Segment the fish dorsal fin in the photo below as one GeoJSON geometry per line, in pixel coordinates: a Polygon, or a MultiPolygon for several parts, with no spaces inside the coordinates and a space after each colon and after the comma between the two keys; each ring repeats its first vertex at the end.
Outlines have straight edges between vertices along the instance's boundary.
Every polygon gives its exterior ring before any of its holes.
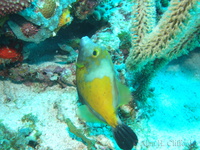
{"type": "Polygon", "coordinates": [[[86,105],[82,105],[80,106],[79,106],[77,114],[78,114],[79,118],[80,118],[85,121],[88,122],[104,123],[104,122],[98,119],[89,109],[86,105]]]}
{"type": "Polygon", "coordinates": [[[121,82],[117,81],[117,85],[119,94],[119,100],[118,107],[119,107],[125,104],[128,104],[132,98],[131,93],[128,87],[122,84],[121,82]]]}

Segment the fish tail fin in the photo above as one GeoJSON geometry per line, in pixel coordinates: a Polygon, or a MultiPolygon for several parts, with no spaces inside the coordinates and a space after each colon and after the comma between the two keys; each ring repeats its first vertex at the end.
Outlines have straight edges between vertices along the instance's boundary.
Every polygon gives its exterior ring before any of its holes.
{"type": "Polygon", "coordinates": [[[113,131],[114,137],[119,147],[124,150],[130,150],[134,147],[132,146],[136,146],[138,142],[138,140],[137,136],[133,131],[131,128],[126,125],[121,123],[122,124],[117,125],[114,129],[113,127],[113,131]]]}

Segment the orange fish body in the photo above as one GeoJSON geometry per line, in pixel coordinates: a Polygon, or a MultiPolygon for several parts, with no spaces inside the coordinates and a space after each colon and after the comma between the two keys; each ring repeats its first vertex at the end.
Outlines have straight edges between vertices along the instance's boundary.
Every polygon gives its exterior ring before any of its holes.
{"type": "Polygon", "coordinates": [[[13,48],[10,48],[5,46],[5,47],[0,48],[0,58],[5,59],[9,59],[12,61],[10,62],[23,61],[23,57],[21,53],[17,50],[13,48]]]}

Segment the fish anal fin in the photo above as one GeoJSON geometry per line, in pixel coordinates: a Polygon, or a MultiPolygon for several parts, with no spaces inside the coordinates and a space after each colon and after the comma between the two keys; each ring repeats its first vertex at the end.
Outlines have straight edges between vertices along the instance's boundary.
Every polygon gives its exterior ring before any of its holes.
{"type": "Polygon", "coordinates": [[[131,100],[132,98],[131,93],[128,87],[124,85],[118,81],[117,80],[117,85],[119,93],[119,102],[118,107],[123,106],[121,105],[128,104],[131,100]]]}
{"type": "Polygon", "coordinates": [[[78,114],[79,118],[87,122],[100,123],[104,123],[104,122],[98,119],[89,109],[86,105],[83,105],[79,106],[77,114],[78,114]]]}

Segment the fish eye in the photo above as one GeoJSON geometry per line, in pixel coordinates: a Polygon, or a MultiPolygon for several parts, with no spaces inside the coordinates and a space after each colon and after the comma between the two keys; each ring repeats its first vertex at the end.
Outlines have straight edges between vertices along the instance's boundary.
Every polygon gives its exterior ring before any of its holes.
{"type": "Polygon", "coordinates": [[[97,51],[93,51],[93,55],[96,56],[97,55],[97,51]]]}
{"type": "Polygon", "coordinates": [[[92,54],[93,57],[97,57],[99,55],[99,51],[96,47],[96,50],[95,48],[92,54]]]}

